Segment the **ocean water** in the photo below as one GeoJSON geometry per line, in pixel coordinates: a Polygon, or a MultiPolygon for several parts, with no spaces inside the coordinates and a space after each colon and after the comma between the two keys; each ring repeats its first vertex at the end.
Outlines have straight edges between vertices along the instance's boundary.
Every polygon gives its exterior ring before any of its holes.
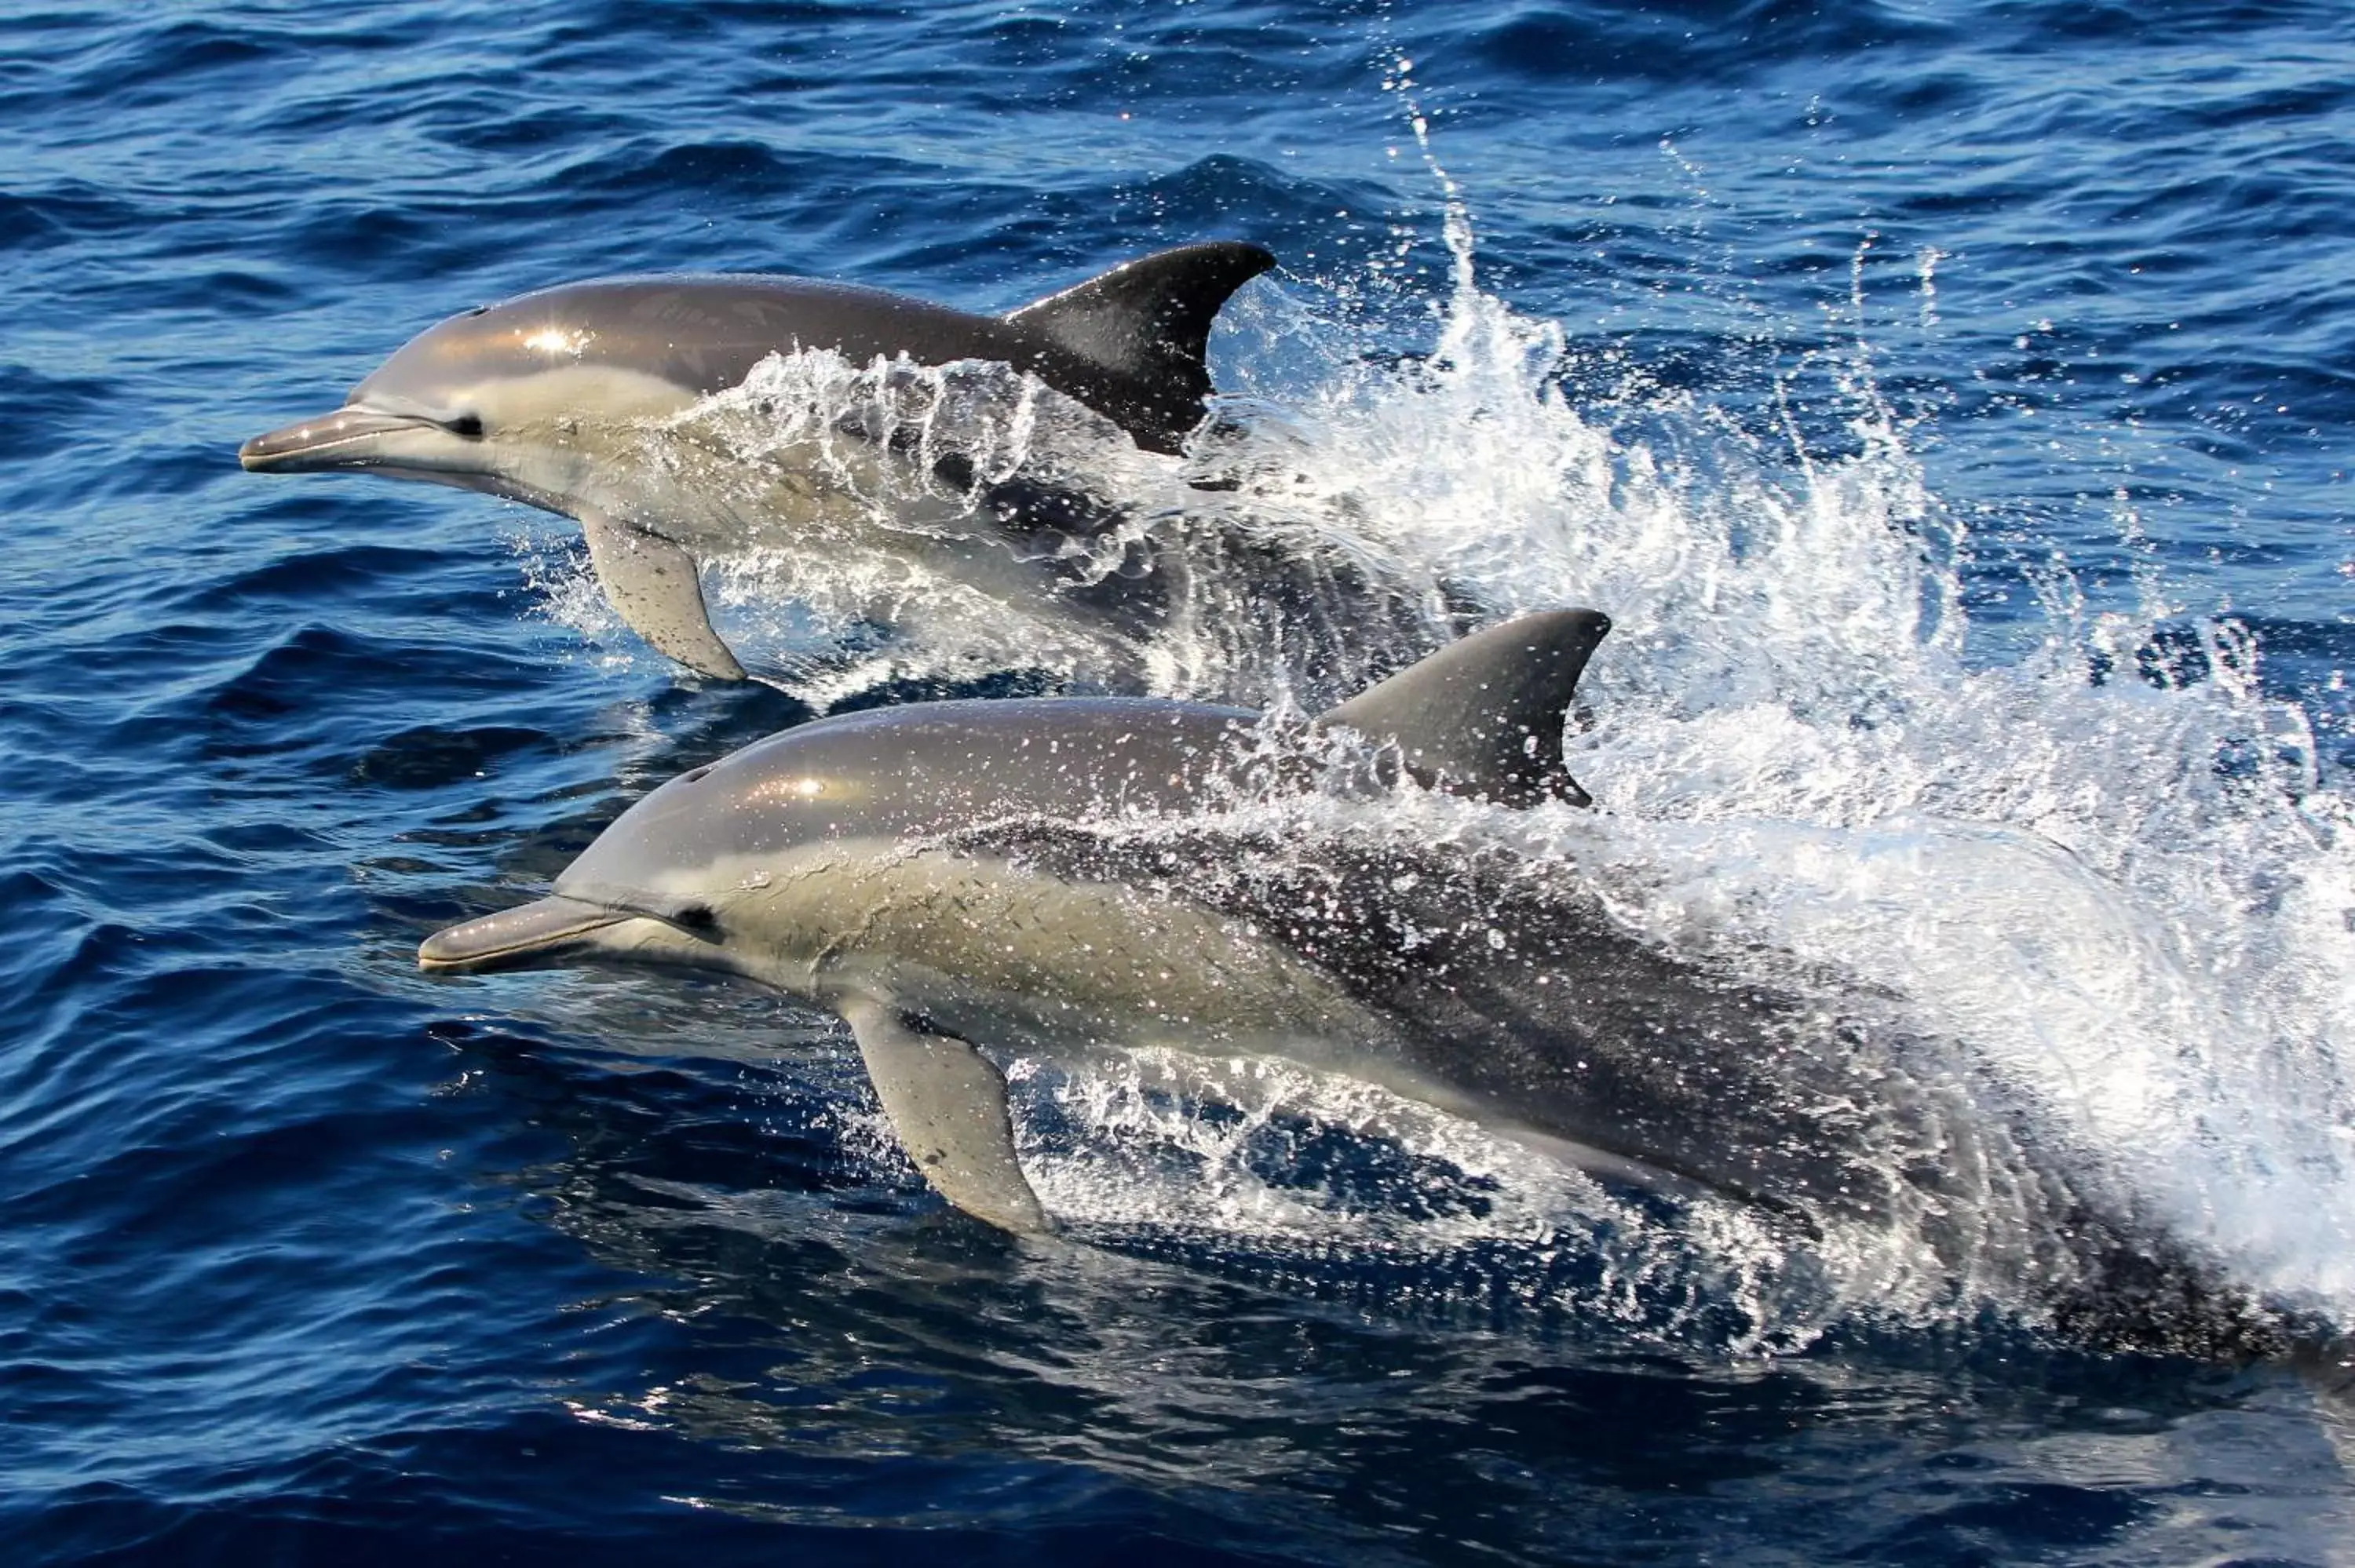
{"type": "Polygon", "coordinates": [[[1646,1214],[1508,1142],[1344,1083],[1178,1057],[1015,1080],[1025,1161],[1075,1245],[1026,1247],[946,1211],[894,1150],[838,1025],[749,989],[584,971],[435,980],[413,965],[426,930],[532,895],[622,807],[672,774],[831,707],[946,694],[1120,688],[1314,705],[1445,636],[1450,616],[1588,603],[1614,618],[1570,745],[1594,813],[1401,803],[1389,832],[1508,842],[1672,953],[1741,952],[1786,983],[1873,998],[2019,1105],[2074,1174],[2318,1342],[2355,1330],[2355,12],[2331,4],[1845,3],[642,6],[395,3],[13,6],[0,19],[0,1542],[9,1562],[966,1562],[2355,1563],[2355,1396],[2315,1357],[2126,1351],[1903,1233],[1796,1243],[1728,1214],[1646,1214]],[[707,684],[651,652],[603,607],[570,523],[454,491],[240,472],[240,440],[327,406],[410,334],[463,307],[575,277],[663,269],[799,271],[1004,311],[1158,246],[1247,238],[1281,258],[1227,310],[1211,348],[1231,439],[1180,460],[1097,454],[1148,533],[1211,541],[1169,629],[1111,643],[964,612],[943,582],[784,545],[711,567],[720,627],[774,684],[707,684]],[[1254,591],[1271,561],[1343,592],[1327,644],[1273,636],[1254,591]],[[879,595],[927,630],[879,633],[879,595]]]}

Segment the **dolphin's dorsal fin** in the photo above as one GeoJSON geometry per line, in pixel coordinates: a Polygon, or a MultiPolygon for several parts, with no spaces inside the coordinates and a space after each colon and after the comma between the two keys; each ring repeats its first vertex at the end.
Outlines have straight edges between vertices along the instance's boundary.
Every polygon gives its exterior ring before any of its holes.
{"type": "Polygon", "coordinates": [[[1221,241],[1187,246],[1139,259],[1010,313],[1006,319],[1040,340],[1044,352],[1035,368],[1046,382],[1117,421],[1146,450],[1174,454],[1204,415],[1204,400],[1212,389],[1204,356],[1211,322],[1230,296],[1245,282],[1274,265],[1274,256],[1256,245],[1221,241]]]}
{"type": "Polygon", "coordinates": [[[1518,806],[1557,798],[1580,806],[1592,803],[1567,771],[1561,737],[1579,680],[1592,652],[1611,627],[1606,616],[1579,609],[1526,615],[1461,639],[1316,718],[1316,726],[1342,726],[1399,747],[1408,769],[1426,785],[1518,806]]]}
{"type": "Polygon", "coordinates": [[[1019,1234],[1050,1234],[1054,1224],[1035,1195],[1016,1158],[1003,1075],[968,1042],[944,1033],[923,1033],[910,1026],[887,1001],[861,999],[839,1010],[851,1025],[871,1083],[905,1151],[931,1186],[951,1203],[986,1223],[1019,1234]]]}

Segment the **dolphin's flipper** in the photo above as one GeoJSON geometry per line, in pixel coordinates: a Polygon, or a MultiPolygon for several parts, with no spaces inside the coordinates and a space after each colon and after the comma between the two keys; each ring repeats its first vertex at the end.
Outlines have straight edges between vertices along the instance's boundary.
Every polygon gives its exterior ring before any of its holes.
{"type": "Polygon", "coordinates": [[[745,680],[748,673],[710,626],[694,559],[679,546],[585,507],[579,514],[597,578],[606,596],[625,622],[656,650],[701,674],[717,679],[745,680]]]}
{"type": "Polygon", "coordinates": [[[1090,281],[1013,312],[1006,320],[1043,340],[1048,351],[1032,367],[1045,381],[1115,420],[1147,450],[1175,454],[1203,417],[1211,384],[1204,356],[1211,322],[1235,289],[1274,265],[1274,257],[1260,247],[1238,242],[1212,242],[1178,248],[1124,264],[1090,281]]]}
{"type": "Polygon", "coordinates": [[[930,1184],[954,1205],[990,1224],[1020,1234],[1045,1234],[1055,1229],[1019,1167],[1014,1146],[1004,1077],[973,1045],[959,1038],[913,1030],[887,1004],[863,1001],[841,1009],[850,1023],[869,1077],[903,1148],[930,1184]]]}
{"type": "Polygon", "coordinates": [[[1528,805],[1550,798],[1586,806],[1592,800],[1569,775],[1560,742],[1580,676],[1611,623],[1600,612],[1581,609],[1529,614],[1464,638],[1318,717],[1317,726],[1342,726],[1400,747],[1409,770],[1427,784],[1512,805],[1528,805]]]}

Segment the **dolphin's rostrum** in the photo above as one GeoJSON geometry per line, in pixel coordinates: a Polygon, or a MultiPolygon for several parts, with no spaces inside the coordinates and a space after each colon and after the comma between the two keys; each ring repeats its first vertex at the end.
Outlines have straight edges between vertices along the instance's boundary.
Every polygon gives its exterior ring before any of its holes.
{"type": "MultiPolygon", "coordinates": [[[[1234,290],[1274,263],[1269,252],[1250,244],[1210,241],[1143,258],[1001,317],[975,314],[872,289],[787,277],[719,274],[623,278],[557,286],[454,316],[418,335],[357,386],[340,408],[251,439],[240,449],[245,468],[264,472],[362,471],[487,492],[579,519],[600,584],[623,619],[661,652],[709,677],[741,679],[745,670],[710,627],[697,575],[698,556],[744,544],[749,522],[786,531],[864,525],[876,494],[925,498],[930,476],[864,487],[813,462],[785,475],[751,504],[700,493],[645,451],[645,426],[741,384],[769,355],[830,350],[850,364],[932,368],[973,362],[1011,367],[1114,422],[1146,451],[1175,454],[1201,418],[1211,387],[1204,358],[1210,323],[1234,290]]],[[[882,440],[867,461],[886,469],[913,458],[882,440]]]]}

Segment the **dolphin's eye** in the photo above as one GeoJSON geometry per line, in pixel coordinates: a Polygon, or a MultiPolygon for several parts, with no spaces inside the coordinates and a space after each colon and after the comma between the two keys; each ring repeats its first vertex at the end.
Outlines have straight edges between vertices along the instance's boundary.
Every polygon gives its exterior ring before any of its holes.
{"type": "Polygon", "coordinates": [[[702,934],[714,932],[718,929],[719,922],[715,912],[708,904],[694,904],[682,906],[671,915],[671,923],[692,933],[702,934]]]}
{"type": "Polygon", "coordinates": [[[445,422],[445,428],[457,436],[469,440],[481,440],[485,432],[484,423],[479,414],[468,411],[445,422]]]}

